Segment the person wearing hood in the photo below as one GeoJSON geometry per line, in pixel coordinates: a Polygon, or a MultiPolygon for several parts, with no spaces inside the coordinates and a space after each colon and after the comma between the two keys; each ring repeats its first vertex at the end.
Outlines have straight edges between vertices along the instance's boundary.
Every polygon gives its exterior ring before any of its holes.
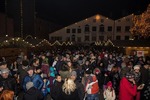
{"type": "Polygon", "coordinates": [[[43,100],[43,96],[41,92],[37,89],[35,88],[33,82],[27,82],[26,87],[27,91],[25,93],[23,97],[23,100],[43,100]]]}
{"type": "Polygon", "coordinates": [[[137,93],[137,89],[141,89],[142,87],[139,86],[137,87],[134,77],[135,77],[133,73],[129,72],[125,74],[127,75],[121,79],[120,84],[119,96],[119,100],[134,100],[134,96],[135,97],[137,93]]]}

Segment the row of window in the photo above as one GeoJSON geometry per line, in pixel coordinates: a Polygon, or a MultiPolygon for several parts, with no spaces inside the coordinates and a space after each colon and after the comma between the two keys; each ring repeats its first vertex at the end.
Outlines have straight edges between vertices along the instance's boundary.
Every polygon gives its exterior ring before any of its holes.
{"type": "MultiPolygon", "coordinates": [[[[72,35],[71,39],[69,36],[66,40],[69,41],[76,41],[76,39],[75,35],[72,35]]],[[[62,41],[62,37],[51,37],[52,42],[53,41],[58,40],[58,41],[62,41]]],[[[90,36],[85,36],[85,40],[83,41],[90,41],[90,36]]],[[[96,41],[97,39],[96,40],[97,37],[96,36],[92,36],[91,39],[91,41],[96,41]]],[[[103,41],[104,40],[104,36],[99,36],[99,40],[103,41]]],[[[117,35],[119,36],[116,36],[116,40],[121,40],[121,36],[117,35]]],[[[77,37],[77,41],[80,42],[81,42],[81,37],[77,37]]],[[[125,36],[124,38],[125,40],[129,40],[129,36],[125,36]]],[[[108,39],[112,40],[112,36],[107,36],[107,40],[108,39]]]]}
{"type": "MultiPolygon", "coordinates": [[[[66,29],[66,33],[81,33],[81,28],[76,28],[78,29],[74,28],[72,29],[66,29]]],[[[105,29],[104,25],[100,25],[99,28],[99,32],[104,32],[105,30],[105,29]]],[[[90,28],[89,25],[85,25],[84,32],[90,32],[90,28]]],[[[122,31],[122,27],[121,26],[117,26],[116,28],[116,32],[121,32],[122,31]]],[[[129,32],[130,28],[130,26],[125,26],[125,32],[129,32]]],[[[96,26],[92,26],[92,31],[95,32],[97,31],[97,27],[96,26]]],[[[108,26],[107,29],[108,32],[112,32],[112,26],[108,26]]]]}

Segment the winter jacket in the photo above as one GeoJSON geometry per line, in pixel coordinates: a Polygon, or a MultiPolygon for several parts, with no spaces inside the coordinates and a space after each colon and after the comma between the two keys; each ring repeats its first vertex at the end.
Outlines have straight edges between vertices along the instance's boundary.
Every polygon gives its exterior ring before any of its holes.
{"type": "Polygon", "coordinates": [[[91,74],[88,78],[87,82],[86,83],[85,90],[87,93],[88,94],[95,94],[99,92],[98,80],[97,79],[95,75],[91,74]]]}
{"type": "Polygon", "coordinates": [[[42,88],[44,83],[40,75],[37,74],[33,74],[31,78],[28,74],[24,79],[23,86],[24,91],[26,91],[26,86],[27,82],[33,82],[35,88],[37,88],[39,90],[43,89],[42,88]]]}
{"type": "Polygon", "coordinates": [[[84,96],[84,88],[83,84],[79,82],[76,80],[75,79],[76,88],[77,86],[78,94],[80,99],[78,100],[83,100],[84,96]]]}
{"type": "Polygon", "coordinates": [[[62,95],[61,96],[62,92],[62,88],[63,82],[61,82],[55,81],[53,86],[51,90],[51,96],[53,99],[54,100],[62,100],[62,97],[61,99],[62,95]]]}
{"type": "Polygon", "coordinates": [[[16,78],[14,78],[10,76],[7,76],[9,77],[5,79],[0,76],[0,81],[3,85],[4,91],[6,89],[14,91],[15,95],[16,95],[18,91],[17,90],[17,83],[15,79],[16,78]]]}
{"type": "Polygon", "coordinates": [[[136,96],[137,90],[137,86],[132,84],[132,83],[129,82],[127,78],[123,77],[121,81],[120,82],[120,87],[119,96],[119,100],[134,100],[134,96],[136,96]]]}
{"type": "Polygon", "coordinates": [[[62,99],[60,100],[80,100],[79,97],[77,88],[73,93],[72,91],[70,95],[69,95],[63,92],[62,93],[62,99]]]}
{"type": "Polygon", "coordinates": [[[31,88],[25,92],[24,97],[23,95],[23,100],[43,100],[43,96],[41,92],[37,89],[34,87],[31,88]]]}

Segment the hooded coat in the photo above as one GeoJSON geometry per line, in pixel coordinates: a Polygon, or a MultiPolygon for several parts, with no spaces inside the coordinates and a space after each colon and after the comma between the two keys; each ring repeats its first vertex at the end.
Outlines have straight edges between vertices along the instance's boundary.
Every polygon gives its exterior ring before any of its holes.
{"type": "Polygon", "coordinates": [[[26,91],[24,95],[23,100],[43,100],[43,96],[41,92],[37,89],[35,87],[31,87],[30,89],[26,91]]]}
{"type": "Polygon", "coordinates": [[[129,82],[127,78],[123,77],[121,81],[120,82],[120,89],[119,96],[119,100],[134,100],[134,96],[136,96],[137,90],[137,86],[132,84],[132,83],[129,82]]]}

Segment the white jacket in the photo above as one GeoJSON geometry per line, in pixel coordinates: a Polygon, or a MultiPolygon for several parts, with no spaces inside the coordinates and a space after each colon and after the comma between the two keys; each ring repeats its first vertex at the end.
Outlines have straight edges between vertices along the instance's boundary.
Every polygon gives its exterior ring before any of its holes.
{"type": "Polygon", "coordinates": [[[104,94],[103,92],[104,98],[106,100],[115,100],[116,97],[115,92],[114,90],[111,91],[107,89],[105,89],[104,94]]]}

